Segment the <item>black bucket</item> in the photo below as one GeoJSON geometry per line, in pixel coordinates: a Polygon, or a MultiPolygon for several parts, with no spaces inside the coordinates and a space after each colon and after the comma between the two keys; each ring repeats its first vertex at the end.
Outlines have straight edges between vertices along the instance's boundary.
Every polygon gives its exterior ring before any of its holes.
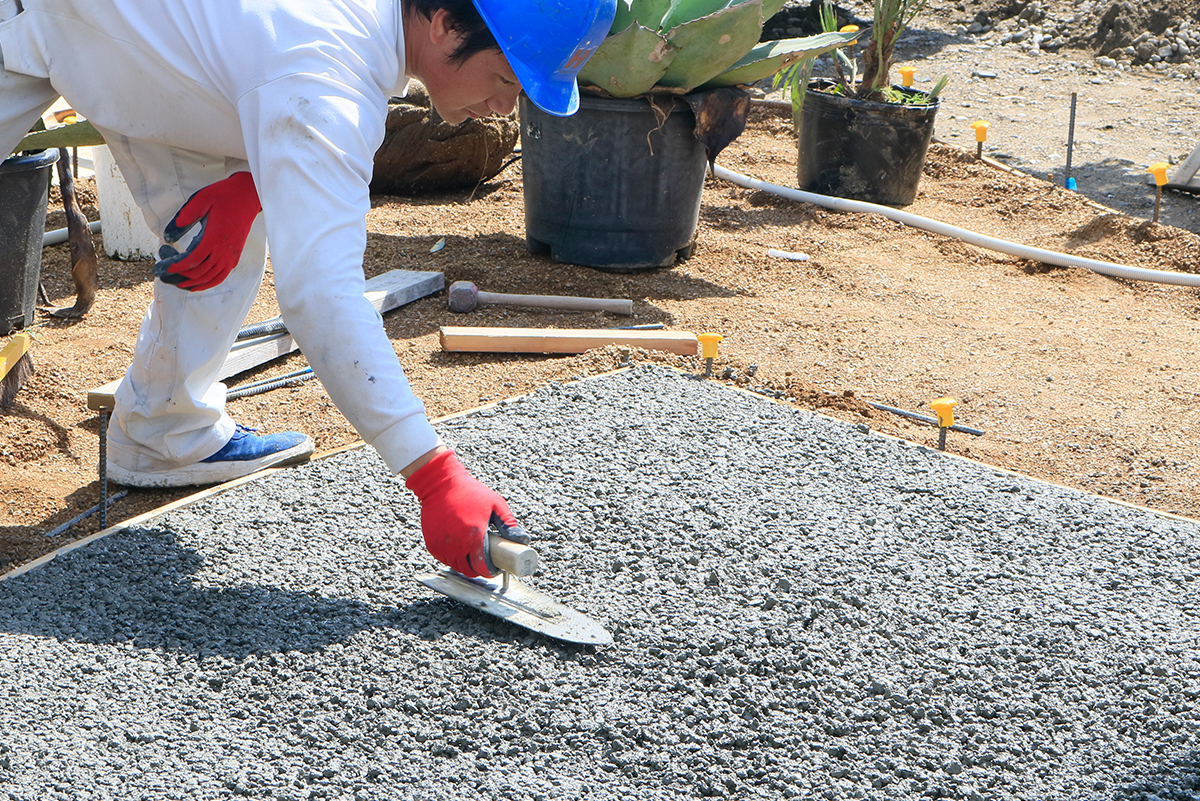
{"type": "Polygon", "coordinates": [[[523,177],[527,247],[534,253],[548,251],[555,261],[577,264],[612,272],[633,272],[672,265],[676,259],[692,255],[707,164],[704,146],[694,135],[695,117],[689,105],[675,99],[664,122],[646,99],[581,98],[581,109],[571,117],[556,117],[540,111],[522,95],[520,109],[523,177]]]}
{"type": "Polygon", "coordinates": [[[58,151],[52,150],[28,155],[11,157],[0,163],[0,336],[32,324],[36,306],[50,179],[49,171],[58,158],[58,151]]]}
{"type": "MultiPolygon", "coordinates": [[[[831,85],[824,82],[814,82],[805,94],[800,114],[797,169],[798,187],[803,190],[839,197],[896,206],[908,205],[914,201],[934,127],[934,119],[940,100],[931,105],[896,104],[852,99],[812,89],[831,85]]],[[[919,98],[923,93],[907,88],[893,87],[919,98]]]]}

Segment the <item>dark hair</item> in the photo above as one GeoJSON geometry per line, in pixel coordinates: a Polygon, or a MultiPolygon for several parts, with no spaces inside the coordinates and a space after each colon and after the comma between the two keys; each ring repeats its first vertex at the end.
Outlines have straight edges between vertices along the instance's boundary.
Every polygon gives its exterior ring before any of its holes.
{"type": "Polygon", "coordinates": [[[472,0],[403,0],[403,7],[406,13],[417,13],[430,21],[436,11],[444,9],[448,12],[448,23],[451,29],[462,37],[462,41],[450,58],[453,63],[461,63],[477,53],[491,49],[500,49],[497,40],[476,9],[472,0]]]}

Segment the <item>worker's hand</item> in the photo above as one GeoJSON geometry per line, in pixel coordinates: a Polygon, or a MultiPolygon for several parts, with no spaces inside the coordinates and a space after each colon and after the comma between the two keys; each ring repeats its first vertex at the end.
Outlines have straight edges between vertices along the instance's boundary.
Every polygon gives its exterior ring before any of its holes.
{"type": "Polygon", "coordinates": [[[470,475],[451,449],[436,455],[407,479],[406,486],[414,492],[421,504],[421,526],[427,549],[439,561],[467,577],[483,576],[491,577],[486,558],[486,539],[489,523],[495,518],[498,529],[516,534],[523,533],[505,500],[498,494],[470,475]]]}
{"type": "Polygon", "coordinates": [[[169,243],[178,242],[197,222],[202,227],[184,252],[178,252],[169,244],[160,248],[160,260],[153,268],[154,275],[166,282],[194,292],[218,286],[237,265],[254,221],[262,209],[252,176],[243,170],[195,192],[166,227],[163,238],[169,243]]]}

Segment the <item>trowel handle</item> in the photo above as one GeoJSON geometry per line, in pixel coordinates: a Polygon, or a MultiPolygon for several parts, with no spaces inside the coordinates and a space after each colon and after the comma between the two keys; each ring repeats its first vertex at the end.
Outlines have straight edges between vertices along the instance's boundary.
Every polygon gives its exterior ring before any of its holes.
{"type": "Polygon", "coordinates": [[[517,543],[495,534],[488,533],[488,559],[490,563],[500,570],[518,577],[525,577],[535,574],[539,567],[539,558],[537,552],[529,545],[517,543]]]}

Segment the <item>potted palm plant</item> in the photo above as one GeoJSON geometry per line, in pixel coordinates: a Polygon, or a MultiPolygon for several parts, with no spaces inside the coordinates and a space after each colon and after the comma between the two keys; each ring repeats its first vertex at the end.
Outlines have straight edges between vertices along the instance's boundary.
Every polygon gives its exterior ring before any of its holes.
{"type": "Polygon", "coordinates": [[[527,247],[534,252],[549,252],[553,259],[615,272],[631,272],[671,265],[678,256],[687,257],[693,248],[706,167],[743,129],[750,102],[745,86],[854,40],[855,32],[828,32],[809,37],[760,43],[763,22],[780,10],[784,0],[621,0],[609,35],[580,72],[581,107],[571,118],[552,117],[522,97],[520,111],[527,247]]]}
{"type": "MultiPolygon", "coordinates": [[[[940,95],[948,80],[944,75],[929,92],[890,83],[896,42],[924,6],[928,0],[873,0],[873,23],[861,49],[862,69],[860,73],[852,56],[839,49],[834,60],[834,77],[812,80],[813,58],[795,63],[776,75],[775,84],[791,94],[798,145],[797,178],[801,190],[891,205],[908,205],[914,201],[931,138],[940,95]]],[[[822,22],[827,31],[835,26],[833,8],[827,1],[822,8],[822,22]]]]}

